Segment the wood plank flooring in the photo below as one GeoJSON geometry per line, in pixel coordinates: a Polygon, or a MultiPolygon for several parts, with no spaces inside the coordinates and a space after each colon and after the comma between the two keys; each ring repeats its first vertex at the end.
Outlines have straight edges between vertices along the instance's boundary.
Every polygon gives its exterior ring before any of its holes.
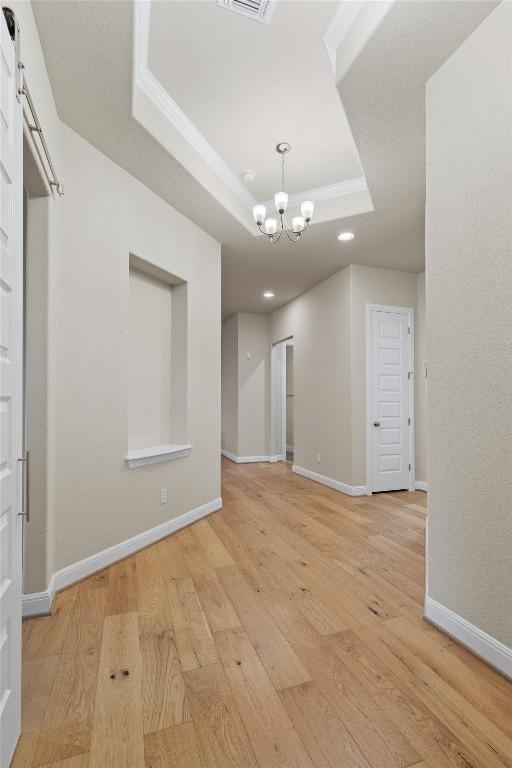
{"type": "Polygon", "coordinates": [[[21,768],[341,768],[512,768],[512,684],[422,620],[426,494],[404,492],[352,499],[293,474],[287,464],[236,465],[223,460],[223,510],[58,594],[54,615],[24,622],[23,732],[12,766],[21,768]]]}

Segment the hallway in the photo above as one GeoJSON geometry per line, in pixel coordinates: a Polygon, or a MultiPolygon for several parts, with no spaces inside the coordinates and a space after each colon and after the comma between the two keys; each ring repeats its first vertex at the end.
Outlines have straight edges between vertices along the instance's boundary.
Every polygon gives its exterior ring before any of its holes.
{"type": "Polygon", "coordinates": [[[404,492],[351,498],[291,473],[289,464],[235,464],[223,459],[224,509],[58,594],[53,616],[24,621],[23,727],[13,766],[89,767],[266,768],[285,766],[300,768],[501,768],[512,765],[512,684],[423,620],[425,494],[404,492]]]}

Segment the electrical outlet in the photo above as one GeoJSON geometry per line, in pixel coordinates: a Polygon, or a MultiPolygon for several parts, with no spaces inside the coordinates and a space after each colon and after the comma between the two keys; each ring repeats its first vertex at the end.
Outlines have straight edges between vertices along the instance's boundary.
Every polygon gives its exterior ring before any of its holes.
{"type": "Polygon", "coordinates": [[[168,497],[168,495],[167,488],[164,488],[160,489],[160,504],[164,504],[167,503],[168,497]]]}
{"type": "Polygon", "coordinates": [[[317,460],[316,458],[317,463],[320,463],[321,461],[321,454],[319,453],[317,453],[317,460]]]}

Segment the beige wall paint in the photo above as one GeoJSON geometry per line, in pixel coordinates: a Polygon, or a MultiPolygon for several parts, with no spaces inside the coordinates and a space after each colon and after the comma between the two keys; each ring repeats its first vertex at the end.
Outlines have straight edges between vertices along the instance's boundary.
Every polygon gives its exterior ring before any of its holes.
{"type": "Polygon", "coordinates": [[[24,559],[25,580],[29,583],[46,583],[48,529],[47,509],[49,489],[48,442],[49,436],[48,413],[48,326],[49,308],[48,295],[49,263],[49,214],[50,198],[44,197],[33,198],[29,197],[27,208],[25,247],[26,255],[25,298],[26,369],[25,373],[26,427],[26,445],[30,453],[30,524],[24,524],[25,541],[24,546],[25,553],[32,540],[40,543],[40,549],[37,557],[24,559]]]}
{"type": "Polygon", "coordinates": [[[55,570],[220,496],[220,245],[63,125],[61,135],[67,189],[59,208],[57,304],[59,319],[55,343],[59,350],[54,383],[58,409],[55,419],[55,463],[58,474],[55,503],[55,570]],[[129,257],[130,252],[187,281],[188,438],[194,447],[188,458],[139,470],[128,470],[123,461],[128,445],[128,378],[131,341],[129,337],[129,257]],[[159,505],[159,488],[169,487],[169,504],[159,505]]]}
{"type": "Polygon", "coordinates": [[[239,313],[238,318],[238,456],[265,456],[269,455],[270,409],[270,357],[269,320],[267,315],[239,313]]]}
{"type": "Polygon", "coordinates": [[[222,327],[222,449],[239,457],[265,457],[269,455],[270,431],[270,381],[271,349],[269,337],[269,315],[240,313],[227,320],[222,327]]]}
{"type": "Polygon", "coordinates": [[[37,522],[27,524],[25,560],[25,592],[44,590],[51,574],[55,571],[220,496],[220,245],[60,122],[54,107],[30,3],[13,3],[23,29],[21,57],[27,66],[27,77],[60,178],[65,185],[65,198],[49,200],[48,333],[46,420],[49,435],[33,435],[37,463],[42,461],[41,452],[47,451],[47,493],[37,522]],[[194,447],[188,458],[141,469],[127,470],[124,460],[128,447],[128,418],[130,350],[129,299],[129,258],[130,252],[187,281],[187,366],[188,436],[194,447]],[[169,504],[160,506],[159,488],[169,488],[169,504]]]}
{"type": "Polygon", "coordinates": [[[366,485],[366,324],[366,303],[405,307],[409,307],[416,311],[416,275],[397,271],[352,265],[349,268],[351,279],[351,391],[352,415],[352,486],[366,485]]]}
{"type": "Polygon", "coordinates": [[[425,374],[425,366],[427,362],[426,339],[426,288],[425,271],[417,275],[417,302],[415,318],[415,427],[416,434],[415,445],[416,480],[428,483],[427,436],[427,378],[425,374]]]}
{"type": "Polygon", "coordinates": [[[299,466],[349,484],[352,476],[351,435],[350,361],[350,270],[344,269],[272,314],[270,318],[270,338],[272,343],[294,336],[294,463],[299,466]],[[316,461],[320,452],[320,462],[316,461]]]}
{"type": "MultiPolygon", "coordinates": [[[[270,315],[241,314],[224,324],[223,380],[225,408],[223,414],[224,448],[239,456],[261,456],[276,453],[268,429],[273,417],[270,405],[270,351],[271,345],[290,337],[294,338],[293,357],[293,401],[294,463],[301,467],[353,486],[366,486],[366,394],[365,311],[367,303],[409,307],[415,311],[418,350],[425,349],[425,320],[424,281],[415,274],[351,265],[270,315]],[[237,381],[234,385],[238,400],[228,388],[234,380],[232,369],[236,341],[238,362],[237,381]],[[232,435],[236,418],[237,450],[227,448],[228,433],[232,435]]],[[[419,369],[416,373],[416,455],[421,473],[416,479],[426,481],[426,460],[425,384],[419,369]]]]}
{"type": "Polygon", "coordinates": [[[237,456],[238,446],[238,317],[236,314],[222,325],[222,382],[221,386],[222,394],[222,434],[221,445],[222,449],[237,456]]]}
{"type": "MultiPolygon", "coordinates": [[[[424,304],[417,302],[417,276],[409,273],[351,265],[270,315],[271,343],[294,336],[294,428],[295,464],[353,486],[366,486],[366,405],[365,304],[370,303],[409,307],[415,310],[415,317],[424,312],[424,304]]],[[[417,453],[421,456],[425,453],[426,430],[424,416],[416,432],[417,453]]],[[[420,334],[424,332],[425,323],[423,315],[419,320],[420,334]]]]}
{"type": "Polygon", "coordinates": [[[129,418],[128,445],[130,449],[144,448],[171,443],[171,384],[172,338],[171,320],[172,316],[172,289],[170,284],[157,279],[138,270],[129,268],[130,357],[128,414],[129,418]]]}
{"type": "Polygon", "coordinates": [[[427,83],[427,198],[426,215],[429,385],[429,459],[428,595],[512,648],[512,301],[512,165],[512,3],[502,2],[427,83]]]}
{"type": "MultiPolygon", "coordinates": [[[[54,302],[56,275],[56,250],[55,243],[58,213],[57,201],[52,197],[28,202],[32,221],[28,226],[27,236],[30,241],[32,228],[34,249],[30,248],[29,258],[34,255],[40,240],[40,258],[38,264],[34,258],[28,272],[33,286],[27,286],[27,295],[32,304],[27,316],[27,329],[32,331],[31,338],[27,338],[27,352],[31,358],[26,363],[31,380],[27,384],[27,416],[30,420],[27,430],[27,448],[31,453],[30,462],[33,469],[30,492],[31,522],[25,526],[23,567],[24,573],[24,591],[38,591],[46,588],[50,576],[54,550],[54,542],[50,530],[53,525],[52,515],[55,486],[55,473],[52,448],[55,435],[50,427],[56,405],[52,386],[55,352],[49,341],[56,327],[56,315],[54,302]],[[36,288],[39,280],[39,302],[34,301],[33,292],[36,288]]],[[[61,164],[59,136],[61,124],[57,113],[33,14],[31,4],[22,0],[15,0],[9,5],[15,13],[23,33],[20,37],[20,57],[23,62],[32,97],[37,103],[38,115],[44,128],[46,140],[51,149],[52,159],[59,169],[61,164]]]]}

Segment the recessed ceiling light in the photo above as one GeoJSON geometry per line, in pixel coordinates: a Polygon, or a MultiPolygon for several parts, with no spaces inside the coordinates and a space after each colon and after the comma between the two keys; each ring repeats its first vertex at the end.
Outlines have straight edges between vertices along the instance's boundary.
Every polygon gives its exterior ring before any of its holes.
{"type": "Polygon", "coordinates": [[[273,292],[269,291],[265,291],[262,296],[266,299],[270,299],[274,298],[275,294],[273,292]]]}
{"type": "Polygon", "coordinates": [[[354,238],[354,234],[351,232],[343,232],[338,235],[338,240],[345,242],[348,241],[352,240],[354,238]]]}

